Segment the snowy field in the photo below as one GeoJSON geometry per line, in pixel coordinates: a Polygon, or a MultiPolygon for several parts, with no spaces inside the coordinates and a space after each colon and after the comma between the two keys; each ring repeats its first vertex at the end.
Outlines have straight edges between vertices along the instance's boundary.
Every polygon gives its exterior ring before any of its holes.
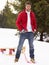
{"type": "Polygon", "coordinates": [[[29,52],[28,40],[26,39],[24,43],[22,52],[20,57],[19,62],[15,63],[14,61],[15,57],[15,54],[17,49],[19,38],[19,36],[14,35],[18,32],[17,31],[16,29],[8,29],[2,28],[4,29],[0,28],[0,65],[49,65],[49,43],[37,41],[38,40],[34,40],[34,45],[35,53],[34,51],[35,57],[35,59],[36,63],[34,64],[30,62],[29,64],[27,61],[30,61],[29,52]],[[15,51],[12,50],[11,56],[10,53],[10,49],[14,49],[15,51]],[[5,49],[7,50],[2,50],[5,49]]]}

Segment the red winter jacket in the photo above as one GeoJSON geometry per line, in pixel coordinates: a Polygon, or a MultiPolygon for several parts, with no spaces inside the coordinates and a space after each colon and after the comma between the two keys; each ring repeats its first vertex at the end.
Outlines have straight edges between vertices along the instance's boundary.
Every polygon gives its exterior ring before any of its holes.
{"type": "MultiPolygon", "coordinates": [[[[23,12],[20,12],[17,18],[16,23],[17,28],[21,31],[23,30],[23,29],[27,31],[27,15],[26,11],[21,11],[23,12]]],[[[31,10],[30,15],[31,23],[32,31],[34,31],[34,29],[37,29],[36,18],[35,19],[35,15],[31,10]]]]}

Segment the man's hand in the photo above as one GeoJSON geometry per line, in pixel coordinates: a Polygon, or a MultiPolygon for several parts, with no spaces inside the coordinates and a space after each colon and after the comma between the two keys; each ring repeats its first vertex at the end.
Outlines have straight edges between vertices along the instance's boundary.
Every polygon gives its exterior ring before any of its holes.
{"type": "Polygon", "coordinates": [[[19,33],[25,33],[26,31],[24,29],[19,33]]]}
{"type": "Polygon", "coordinates": [[[36,33],[36,29],[34,29],[34,33],[36,33]]]}

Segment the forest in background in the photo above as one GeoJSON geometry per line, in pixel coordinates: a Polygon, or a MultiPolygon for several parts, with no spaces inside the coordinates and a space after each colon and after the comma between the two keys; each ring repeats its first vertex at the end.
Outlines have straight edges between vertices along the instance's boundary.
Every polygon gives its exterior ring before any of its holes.
{"type": "MultiPolygon", "coordinates": [[[[24,8],[25,2],[28,0],[16,0],[12,3],[9,3],[8,0],[7,1],[7,2],[4,9],[3,10],[2,12],[1,10],[0,17],[0,28],[12,28],[17,29],[16,24],[15,23],[19,12],[22,11],[25,7],[24,8]],[[10,7],[10,4],[15,10],[16,11],[17,11],[16,15],[15,13],[12,13],[12,11],[10,7]]],[[[41,34],[41,39],[42,41],[43,32],[45,32],[49,34],[49,0],[29,0],[32,4],[32,12],[33,10],[36,16],[37,22],[37,28],[38,26],[37,31],[39,31],[41,34]]]]}

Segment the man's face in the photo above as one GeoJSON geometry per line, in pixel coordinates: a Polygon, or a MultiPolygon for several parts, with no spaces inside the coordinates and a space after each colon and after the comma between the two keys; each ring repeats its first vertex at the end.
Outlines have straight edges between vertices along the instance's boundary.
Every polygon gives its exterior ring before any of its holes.
{"type": "Polygon", "coordinates": [[[30,11],[31,9],[31,5],[29,4],[28,3],[25,7],[27,11],[30,11]]]}

